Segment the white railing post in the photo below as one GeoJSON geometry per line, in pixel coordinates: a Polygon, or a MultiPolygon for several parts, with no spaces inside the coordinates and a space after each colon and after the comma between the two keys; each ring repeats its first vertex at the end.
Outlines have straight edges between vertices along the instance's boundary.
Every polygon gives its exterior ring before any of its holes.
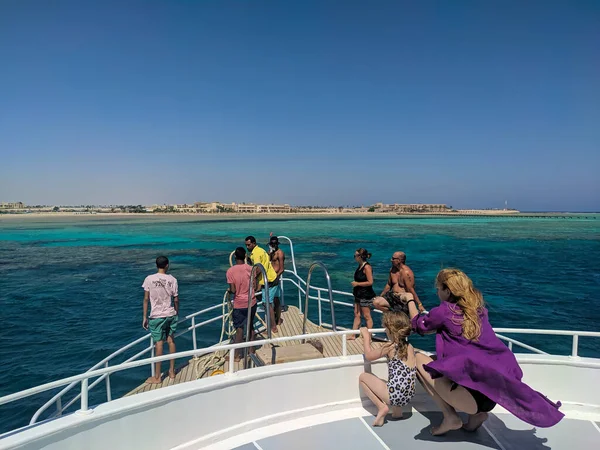
{"type": "Polygon", "coordinates": [[[60,395],[56,400],[57,416],[62,416],[62,403],[60,395]]]}
{"type": "Polygon", "coordinates": [[[298,307],[300,311],[300,313],[303,313],[302,308],[302,298],[300,286],[300,282],[298,285],[298,307]]]}
{"type": "Polygon", "coordinates": [[[513,343],[509,341],[508,344],[508,346],[509,350],[513,351],[513,343]]]}
{"type": "Polygon", "coordinates": [[[343,334],[342,337],[342,358],[346,358],[347,356],[347,334],[343,334]]]}
{"type": "Polygon", "coordinates": [[[319,326],[322,326],[322,320],[321,301],[321,290],[318,290],[318,314],[319,326]]]}
{"type": "Polygon", "coordinates": [[[235,354],[237,350],[238,349],[230,349],[229,360],[229,369],[227,373],[225,374],[229,376],[234,375],[235,358],[235,354]]]}
{"type": "MultiPolygon", "coordinates": [[[[192,317],[192,325],[191,323],[192,329],[193,350],[197,350],[196,327],[195,329],[195,317],[192,317]]],[[[199,356],[195,355],[193,357],[194,360],[197,360],[199,356]]]]}
{"type": "Polygon", "coordinates": [[[580,337],[576,334],[573,335],[572,348],[572,357],[577,357],[578,355],[578,337],[580,337]]]}
{"type": "Polygon", "coordinates": [[[89,380],[90,379],[86,378],[81,381],[81,406],[80,410],[77,411],[78,414],[82,414],[86,415],[92,413],[93,411],[88,408],[88,382],[89,380]]]}
{"type": "MultiPolygon", "coordinates": [[[[155,357],[154,344],[152,337],[150,340],[150,350],[151,354],[150,357],[153,358],[155,357]]],[[[154,377],[156,376],[155,371],[155,364],[153,363],[151,363],[151,376],[154,377]]]]}
{"type": "MultiPolygon", "coordinates": [[[[111,389],[110,378],[110,374],[106,374],[106,379],[105,377],[106,385],[107,400],[109,403],[112,399],[111,389]]],[[[108,360],[105,364],[105,367],[108,368],[109,366],[108,360]]]]}

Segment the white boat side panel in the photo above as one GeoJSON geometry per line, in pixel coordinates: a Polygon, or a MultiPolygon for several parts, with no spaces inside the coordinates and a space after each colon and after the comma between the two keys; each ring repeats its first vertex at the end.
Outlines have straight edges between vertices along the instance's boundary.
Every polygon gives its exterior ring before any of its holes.
{"type": "MultiPolygon", "coordinates": [[[[17,445],[26,450],[44,447],[50,450],[81,449],[121,449],[142,448],[146,450],[171,448],[196,449],[257,428],[295,418],[299,415],[326,412],[336,406],[355,402],[359,405],[358,375],[364,370],[362,356],[353,356],[346,359],[330,358],[263,367],[241,372],[231,376],[223,375],[195,381],[116,400],[99,406],[89,415],[71,415],[34,426],[0,439],[0,448],[13,448],[17,445]]],[[[529,355],[520,357],[526,381],[552,399],[566,401],[583,399],[588,404],[600,404],[599,393],[597,389],[585,390],[598,379],[600,369],[589,367],[568,367],[557,365],[566,361],[542,355],[538,358],[529,355]]],[[[374,364],[374,373],[386,377],[386,364],[374,364]]],[[[599,360],[590,360],[597,365],[599,360]]],[[[593,428],[589,420],[586,425],[593,428]]]]}
{"type": "MultiPolygon", "coordinates": [[[[534,364],[538,361],[549,360],[546,355],[518,355],[518,359],[524,372],[523,381],[536,390],[543,393],[553,401],[559,401],[600,406],[600,389],[596,388],[600,373],[600,368],[575,367],[562,365],[534,364]]],[[[583,364],[587,362],[598,364],[599,359],[552,356],[555,361],[565,363],[578,362],[583,364]]]]}

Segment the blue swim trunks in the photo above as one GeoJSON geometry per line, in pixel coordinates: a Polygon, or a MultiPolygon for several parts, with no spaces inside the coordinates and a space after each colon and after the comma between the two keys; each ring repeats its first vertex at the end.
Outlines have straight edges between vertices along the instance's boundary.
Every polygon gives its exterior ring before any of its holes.
{"type": "MultiPolygon", "coordinates": [[[[281,289],[279,283],[276,284],[270,285],[269,286],[269,302],[271,305],[276,297],[281,298],[281,289]]],[[[263,301],[266,297],[265,298],[266,293],[264,287],[262,290],[263,301]]]]}

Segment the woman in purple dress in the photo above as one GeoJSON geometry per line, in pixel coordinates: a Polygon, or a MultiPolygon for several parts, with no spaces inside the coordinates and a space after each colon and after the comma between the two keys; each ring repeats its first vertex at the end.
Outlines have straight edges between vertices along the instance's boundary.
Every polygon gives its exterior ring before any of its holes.
{"type": "Polygon", "coordinates": [[[433,435],[441,435],[451,430],[462,428],[469,431],[474,431],[481,426],[497,403],[522,420],[535,426],[550,427],[559,422],[564,415],[558,410],[560,402],[554,403],[521,381],[523,375],[514,355],[495,334],[488,320],[488,311],[484,306],[483,297],[466,274],[457,269],[442,269],[436,277],[437,292],[441,305],[420,316],[414,300],[407,301],[413,329],[421,335],[436,332],[436,361],[421,353],[417,353],[417,366],[420,379],[424,387],[442,410],[443,422],[430,430],[433,435]],[[467,423],[463,423],[456,409],[470,414],[467,423]]]}

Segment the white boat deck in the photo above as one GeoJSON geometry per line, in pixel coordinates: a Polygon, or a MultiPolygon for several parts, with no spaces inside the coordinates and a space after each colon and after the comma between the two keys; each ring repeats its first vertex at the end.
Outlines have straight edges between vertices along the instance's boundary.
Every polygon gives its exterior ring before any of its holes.
{"type": "Polygon", "coordinates": [[[213,450],[232,448],[240,450],[323,449],[340,448],[346,450],[384,449],[397,450],[427,450],[434,449],[453,450],[486,449],[509,450],[538,450],[559,449],[597,450],[600,446],[600,424],[589,420],[579,420],[565,417],[557,426],[546,429],[533,427],[506,413],[491,413],[484,426],[475,432],[467,432],[463,430],[452,431],[443,436],[436,437],[431,435],[429,431],[431,423],[438,424],[442,417],[440,412],[412,409],[411,413],[405,413],[405,420],[389,421],[382,427],[375,428],[371,426],[373,415],[363,408],[355,408],[350,410],[317,415],[260,429],[206,448],[213,450]]]}

